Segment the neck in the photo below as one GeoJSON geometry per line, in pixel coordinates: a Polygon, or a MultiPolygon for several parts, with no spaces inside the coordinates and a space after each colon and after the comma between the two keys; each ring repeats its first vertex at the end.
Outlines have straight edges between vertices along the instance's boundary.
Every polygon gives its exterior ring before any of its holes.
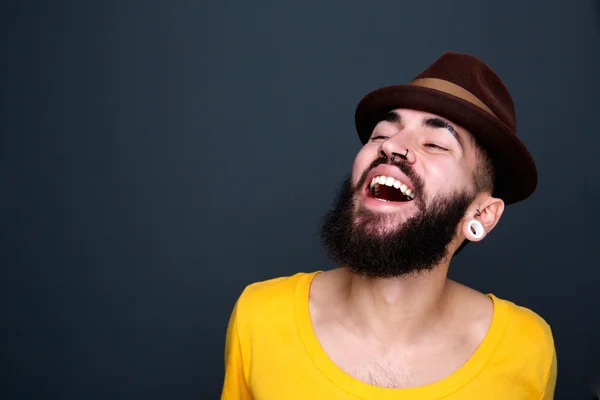
{"type": "Polygon", "coordinates": [[[356,275],[348,272],[348,279],[345,288],[348,311],[354,322],[360,329],[364,327],[364,331],[377,336],[385,340],[395,340],[410,341],[415,339],[425,330],[435,325],[443,315],[447,304],[448,292],[448,281],[447,277],[448,265],[440,265],[433,269],[417,274],[403,277],[383,279],[374,279],[356,275]]]}

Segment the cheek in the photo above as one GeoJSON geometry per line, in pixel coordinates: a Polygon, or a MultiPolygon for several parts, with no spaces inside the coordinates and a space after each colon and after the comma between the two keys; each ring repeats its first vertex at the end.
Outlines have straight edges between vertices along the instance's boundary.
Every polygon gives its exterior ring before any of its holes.
{"type": "Polygon", "coordinates": [[[464,170],[458,164],[449,162],[449,163],[430,164],[425,171],[426,177],[426,190],[431,196],[435,196],[437,194],[442,194],[444,195],[454,193],[457,189],[464,188],[468,183],[465,177],[464,170]]]}
{"type": "Polygon", "coordinates": [[[367,170],[370,165],[375,159],[378,153],[369,147],[373,147],[367,144],[360,151],[355,158],[352,169],[352,184],[356,185],[364,172],[367,170]]]}

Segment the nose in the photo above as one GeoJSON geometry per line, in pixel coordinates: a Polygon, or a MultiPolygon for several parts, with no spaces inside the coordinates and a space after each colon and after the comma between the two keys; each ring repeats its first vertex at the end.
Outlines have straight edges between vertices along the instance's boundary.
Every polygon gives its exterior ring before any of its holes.
{"type": "Polygon", "coordinates": [[[410,150],[408,146],[404,143],[399,142],[395,136],[391,138],[386,140],[380,145],[379,152],[381,156],[388,159],[393,162],[402,160],[412,164],[416,161],[416,157],[415,153],[410,150]]]}

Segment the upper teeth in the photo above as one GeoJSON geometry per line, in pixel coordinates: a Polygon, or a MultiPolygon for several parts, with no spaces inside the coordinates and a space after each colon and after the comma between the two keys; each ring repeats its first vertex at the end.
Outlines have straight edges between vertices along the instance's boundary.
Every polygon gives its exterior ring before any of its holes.
{"type": "Polygon", "coordinates": [[[392,177],[384,176],[377,176],[372,179],[370,184],[370,188],[374,190],[378,190],[379,185],[384,185],[398,189],[404,194],[411,199],[415,197],[410,188],[409,190],[406,184],[404,184],[398,180],[392,177]]]}

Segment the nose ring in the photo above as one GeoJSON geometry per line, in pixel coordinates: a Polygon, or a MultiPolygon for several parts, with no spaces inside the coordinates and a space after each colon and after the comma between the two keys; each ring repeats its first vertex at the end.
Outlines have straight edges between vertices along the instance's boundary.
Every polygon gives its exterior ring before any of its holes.
{"type": "Polygon", "coordinates": [[[407,159],[407,156],[409,151],[407,148],[406,151],[405,155],[401,155],[397,153],[393,152],[392,153],[393,155],[390,160],[393,162],[395,158],[395,156],[398,156],[404,158],[402,159],[407,159]]]}

